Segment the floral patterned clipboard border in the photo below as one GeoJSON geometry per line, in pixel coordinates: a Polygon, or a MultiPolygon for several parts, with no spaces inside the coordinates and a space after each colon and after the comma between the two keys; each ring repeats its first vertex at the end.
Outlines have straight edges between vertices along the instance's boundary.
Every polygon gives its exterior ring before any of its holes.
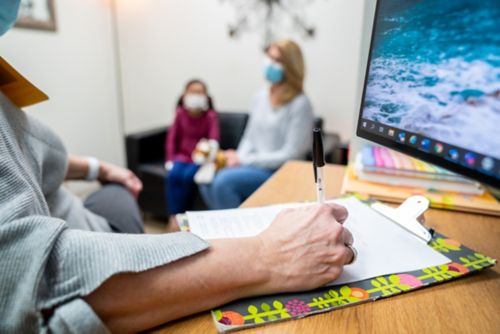
{"type": "MultiPolygon", "coordinates": [[[[494,266],[497,261],[487,256],[469,249],[460,243],[436,232],[428,245],[450,259],[450,263],[434,267],[424,268],[419,270],[382,276],[348,284],[330,286],[306,292],[262,296],[236,301],[222,306],[211,311],[218,332],[228,332],[263,325],[274,322],[296,319],[315,314],[329,311],[369,301],[373,301],[402,293],[445,282],[494,266]]],[[[357,196],[367,204],[373,203],[374,201],[357,196]]],[[[185,228],[188,229],[187,219],[184,219],[185,228]]]]}
{"type": "MultiPolygon", "coordinates": [[[[369,301],[373,301],[436,284],[441,283],[473,273],[495,265],[496,260],[468,248],[458,242],[438,233],[434,233],[433,239],[429,242],[429,246],[442,253],[451,260],[448,264],[407,272],[387,275],[348,284],[330,286],[306,292],[261,296],[237,301],[224,305],[217,309],[212,310],[212,316],[219,332],[226,332],[263,325],[274,322],[296,319],[315,314],[329,311],[369,301]]],[[[187,218],[185,215],[178,215],[178,221],[182,230],[189,230],[187,218]]],[[[364,201],[369,204],[375,201],[364,201]]]]}
{"type": "Polygon", "coordinates": [[[219,332],[226,332],[265,324],[273,322],[299,318],[340,308],[395,295],[428,286],[448,281],[495,265],[496,260],[467,248],[456,241],[449,239],[435,232],[434,238],[430,241],[429,245],[449,258],[451,262],[447,264],[404,273],[382,276],[353,283],[326,287],[307,292],[264,296],[241,300],[223,306],[212,311],[212,315],[219,332]]]}

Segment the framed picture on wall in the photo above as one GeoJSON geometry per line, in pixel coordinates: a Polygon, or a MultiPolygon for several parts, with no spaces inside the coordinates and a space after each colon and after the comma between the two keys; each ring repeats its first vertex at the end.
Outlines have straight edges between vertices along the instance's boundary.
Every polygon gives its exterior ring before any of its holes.
{"type": "Polygon", "coordinates": [[[54,5],[54,0],[21,0],[18,18],[15,25],[16,27],[40,30],[56,31],[56,23],[54,5]]]}

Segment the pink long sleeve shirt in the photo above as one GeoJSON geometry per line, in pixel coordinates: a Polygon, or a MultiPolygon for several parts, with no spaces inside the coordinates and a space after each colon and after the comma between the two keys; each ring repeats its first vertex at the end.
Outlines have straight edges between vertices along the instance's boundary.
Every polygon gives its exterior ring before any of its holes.
{"type": "Polygon", "coordinates": [[[191,163],[192,161],[191,155],[200,139],[205,138],[219,141],[220,137],[218,117],[216,111],[211,109],[196,117],[191,116],[186,109],[182,107],[178,107],[176,111],[176,116],[173,124],[169,129],[165,144],[165,153],[166,161],[179,161],[191,163]]]}

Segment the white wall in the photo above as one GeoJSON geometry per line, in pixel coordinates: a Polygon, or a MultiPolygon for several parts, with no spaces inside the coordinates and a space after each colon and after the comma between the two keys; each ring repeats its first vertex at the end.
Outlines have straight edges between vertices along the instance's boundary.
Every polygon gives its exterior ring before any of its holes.
{"type": "Polygon", "coordinates": [[[115,62],[110,8],[109,1],[103,0],[55,0],[58,31],[55,33],[21,29],[13,29],[0,38],[0,54],[19,71],[50,96],[50,100],[26,109],[31,113],[48,125],[60,135],[67,146],[69,152],[76,154],[91,155],[120,164],[124,162],[123,140],[120,128],[117,98],[115,62]]]}
{"type": "MultiPolygon", "coordinates": [[[[117,2],[118,10],[125,113],[125,130],[129,133],[170,123],[173,117],[173,107],[187,80],[193,77],[206,79],[219,111],[248,110],[251,99],[256,92],[265,85],[261,72],[262,65],[261,36],[257,33],[246,33],[236,40],[227,37],[227,24],[235,20],[235,12],[229,1],[209,0],[121,0],[117,2]]],[[[353,116],[357,111],[357,95],[359,80],[360,47],[364,5],[362,0],[317,0],[306,6],[306,19],[316,27],[317,35],[314,40],[304,40],[295,33],[282,37],[293,37],[303,46],[307,66],[306,91],[313,103],[316,113],[325,118],[327,130],[339,132],[345,141],[352,135],[353,116]]]]}

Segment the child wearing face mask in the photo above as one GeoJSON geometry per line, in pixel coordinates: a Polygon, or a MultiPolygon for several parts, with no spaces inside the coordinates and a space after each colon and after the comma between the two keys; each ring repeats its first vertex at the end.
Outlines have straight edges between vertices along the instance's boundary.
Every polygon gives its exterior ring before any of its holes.
{"type": "Polygon", "coordinates": [[[192,153],[199,141],[204,138],[218,142],[220,138],[218,118],[216,111],[214,109],[212,100],[208,93],[206,84],[200,80],[196,79],[190,81],[186,84],[184,92],[177,103],[176,116],[173,124],[169,129],[165,144],[165,148],[166,166],[167,172],[165,188],[171,223],[175,221],[176,214],[185,212],[195,186],[193,179],[199,167],[200,166],[192,162],[192,153]]]}

